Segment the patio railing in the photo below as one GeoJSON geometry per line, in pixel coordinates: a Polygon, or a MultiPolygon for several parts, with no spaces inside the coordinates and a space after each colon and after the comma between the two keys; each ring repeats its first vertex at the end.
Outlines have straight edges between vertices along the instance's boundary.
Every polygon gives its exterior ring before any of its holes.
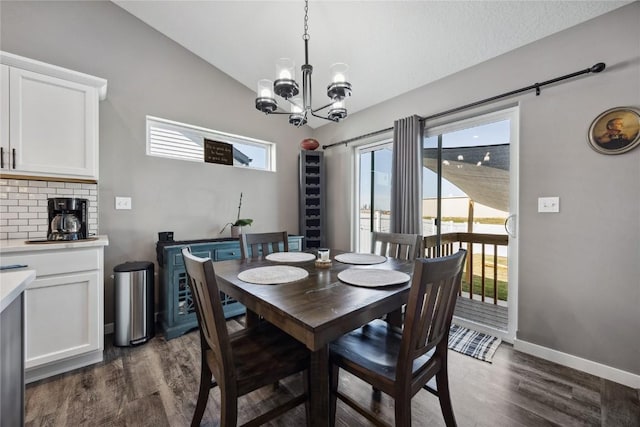
{"type": "Polygon", "coordinates": [[[455,253],[458,249],[462,248],[468,251],[460,295],[467,296],[471,299],[478,299],[483,302],[491,302],[496,305],[500,301],[506,301],[508,285],[506,256],[499,256],[501,252],[505,254],[508,243],[508,235],[457,232],[441,234],[440,252],[438,256],[437,236],[428,236],[424,238],[424,256],[430,258],[449,255],[455,253]]]}

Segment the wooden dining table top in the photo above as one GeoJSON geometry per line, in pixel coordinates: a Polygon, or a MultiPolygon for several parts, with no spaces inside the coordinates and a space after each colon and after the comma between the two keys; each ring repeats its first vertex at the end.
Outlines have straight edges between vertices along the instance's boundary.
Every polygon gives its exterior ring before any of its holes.
{"type": "MultiPolygon", "coordinates": [[[[371,265],[359,265],[345,264],[332,259],[331,267],[316,267],[315,261],[288,263],[275,262],[260,257],[251,259],[220,261],[215,263],[215,270],[220,290],[245,305],[247,309],[262,317],[303,343],[312,351],[320,350],[333,340],[344,334],[357,328],[376,318],[398,309],[407,302],[410,284],[410,280],[406,284],[373,288],[354,286],[342,282],[337,278],[340,272],[349,268],[383,269],[400,271],[411,275],[415,262],[389,258],[383,263],[371,265]],[[308,271],[308,277],[294,282],[274,285],[246,283],[238,278],[239,273],[249,269],[275,265],[286,265],[299,267],[308,271]]],[[[331,251],[332,255],[340,253],[342,251],[331,251]]]]}

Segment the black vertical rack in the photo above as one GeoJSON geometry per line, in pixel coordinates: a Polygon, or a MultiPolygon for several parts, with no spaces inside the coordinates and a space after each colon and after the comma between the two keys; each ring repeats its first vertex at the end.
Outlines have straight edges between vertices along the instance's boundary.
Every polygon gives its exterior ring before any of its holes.
{"type": "Polygon", "coordinates": [[[323,152],[319,151],[301,150],[300,156],[299,213],[299,220],[300,234],[304,237],[303,242],[304,249],[320,248],[326,246],[326,213],[325,206],[326,195],[323,152]]]}

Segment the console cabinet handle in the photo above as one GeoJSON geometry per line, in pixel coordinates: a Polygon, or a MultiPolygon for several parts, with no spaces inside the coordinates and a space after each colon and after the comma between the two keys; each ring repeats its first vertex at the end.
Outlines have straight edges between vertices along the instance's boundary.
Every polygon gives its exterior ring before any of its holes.
{"type": "Polygon", "coordinates": [[[16,150],[14,147],[12,150],[12,168],[15,169],[16,167],[16,150]]]}

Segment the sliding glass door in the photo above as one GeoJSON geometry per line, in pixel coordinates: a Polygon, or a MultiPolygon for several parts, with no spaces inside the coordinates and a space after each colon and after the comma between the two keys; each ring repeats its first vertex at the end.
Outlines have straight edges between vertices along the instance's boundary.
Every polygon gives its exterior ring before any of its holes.
{"type": "Polygon", "coordinates": [[[502,331],[502,337],[508,340],[515,335],[517,244],[515,232],[517,205],[516,159],[517,139],[517,110],[510,109],[426,130],[423,145],[423,234],[426,238],[426,250],[429,256],[447,255],[463,246],[468,252],[461,298],[458,302],[456,313],[470,322],[484,324],[488,329],[502,331]]]}

